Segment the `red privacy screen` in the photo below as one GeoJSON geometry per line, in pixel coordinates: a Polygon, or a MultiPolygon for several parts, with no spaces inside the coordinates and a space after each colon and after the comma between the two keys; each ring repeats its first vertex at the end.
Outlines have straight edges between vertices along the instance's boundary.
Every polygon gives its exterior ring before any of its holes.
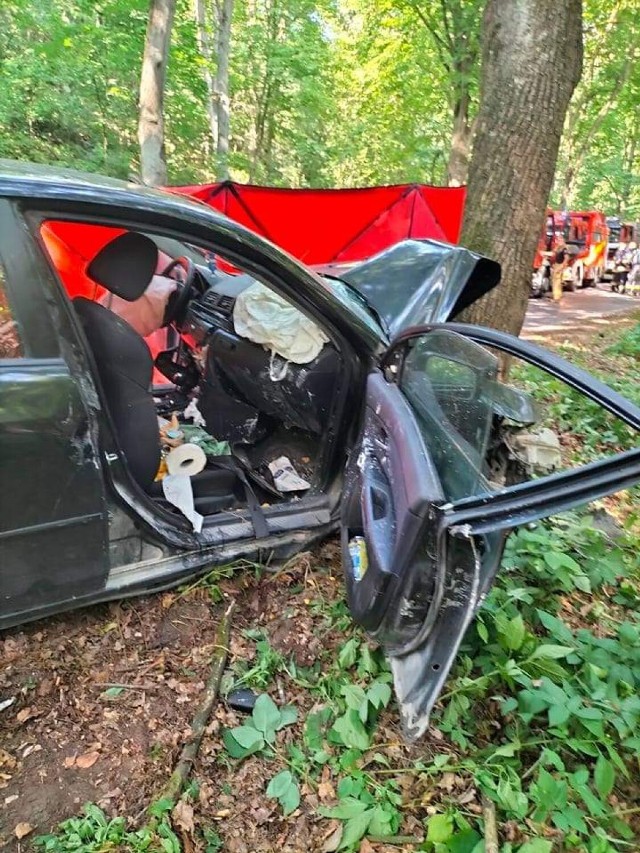
{"type": "Polygon", "coordinates": [[[171,191],[194,197],[265,237],[307,264],[319,264],[362,260],[405,238],[429,238],[456,243],[460,233],[466,188],[437,187],[417,184],[350,189],[286,189],[238,184],[228,181],[218,184],[171,187],[171,191]]]}

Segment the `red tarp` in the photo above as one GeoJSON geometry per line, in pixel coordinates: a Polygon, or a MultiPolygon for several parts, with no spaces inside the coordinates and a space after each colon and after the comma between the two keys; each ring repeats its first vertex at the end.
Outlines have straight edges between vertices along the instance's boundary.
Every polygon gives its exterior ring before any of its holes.
{"type": "Polygon", "coordinates": [[[319,264],[362,260],[405,238],[430,238],[456,243],[460,232],[466,188],[437,187],[417,184],[350,189],[287,189],[238,184],[227,180],[223,183],[195,186],[171,187],[171,191],[188,195],[200,200],[270,240],[307,264],[319,264]]]}

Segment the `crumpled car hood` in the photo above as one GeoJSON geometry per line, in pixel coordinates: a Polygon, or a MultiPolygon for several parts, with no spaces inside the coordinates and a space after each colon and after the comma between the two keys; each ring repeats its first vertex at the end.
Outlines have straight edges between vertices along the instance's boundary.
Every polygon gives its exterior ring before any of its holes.
{"type": "Polygon", "coordinates": [[[341,279],[356,288],[377,311],[385,322],[392,338],[406,327],[451,321],[466,307],[499,284],[501,272],[499,264],[461,247],[433,240],[410,240],[403,241],[361,263],[353,264],[330,264],[316,270],[320,273],[341,279]]]}

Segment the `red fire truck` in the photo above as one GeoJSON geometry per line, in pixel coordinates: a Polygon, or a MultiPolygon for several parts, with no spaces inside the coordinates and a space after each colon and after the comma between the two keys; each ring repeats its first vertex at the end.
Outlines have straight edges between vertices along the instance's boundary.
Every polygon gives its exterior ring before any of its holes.
{"type": "Polygon", "coordinates": [[[573,211],[567,212],[548,210],[544,230],[539,242],[534,264],[534,272],[532,284],[532,295],[542,295],[550,289],[550,270],[553,258],[562,237],[568,249],[569,260],[563,274],[563,287],[571,292],[579,287],[594,286],[604,275],[607,258],[608,229],[605,215],[597,211],[573,211]]]}

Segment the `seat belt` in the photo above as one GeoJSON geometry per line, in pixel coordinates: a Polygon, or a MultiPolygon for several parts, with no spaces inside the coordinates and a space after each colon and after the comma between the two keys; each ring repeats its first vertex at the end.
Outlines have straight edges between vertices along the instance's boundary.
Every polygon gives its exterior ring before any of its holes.
{"type": "Polygon", "coordinates": [[[233,456],[221,456],[208,459],[209,464],[232,471],[238,478],[243,486],[248,509],[250,515],[256,538],[266,538],[270,533],[265,515],[245,470],[239,461],[233,456]]]}

